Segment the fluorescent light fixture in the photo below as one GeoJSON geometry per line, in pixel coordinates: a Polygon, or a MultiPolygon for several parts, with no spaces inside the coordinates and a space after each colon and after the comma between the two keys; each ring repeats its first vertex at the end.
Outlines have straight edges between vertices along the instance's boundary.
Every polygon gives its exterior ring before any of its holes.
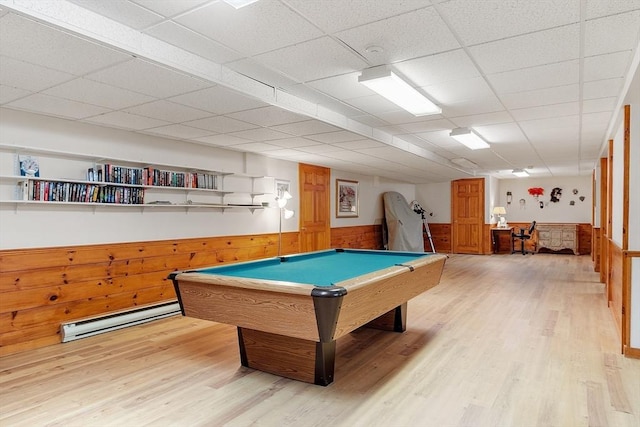
{"type": "Polygon", "coordinates": [[[512,172],[512,174],[518,177],[528,177],[529,175],[529,174],[526,170],[520,169],[514,169],[512,172]]]}
{"type": "Polygon", "coordinates": [[[257,2],[259,0],[222,0],[226,3],[230,5],[236,9],[239,9],[253,3],[257,2]]]}
{"type": "Polygon", "coordinates": [[[489,148],[489,144],[485,141],[477,134],[471,129],[467,128],[457,128],[450,131],[450,136],[469,148],[473,150],[489,148]]]}
{"type": "Polygon", "coordinates": [[[439,114],[443,111],[436,105],[385,66],[379,66],[364,70],[358,79],[358,81],[387,99],[397,105],[416,116],[439,114]]]}

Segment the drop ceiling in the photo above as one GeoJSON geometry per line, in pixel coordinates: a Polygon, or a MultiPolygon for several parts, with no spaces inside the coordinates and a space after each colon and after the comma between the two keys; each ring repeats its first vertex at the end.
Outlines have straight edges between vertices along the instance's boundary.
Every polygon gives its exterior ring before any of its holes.
{"type": "Polygon", "coordinates": [[[262,0],[237,10],[220,0],[84,0],[56,1],[0,0],[0,106],[173,139],[177,144],[197,143],[415,183],[441,182],[474,175],[509,177],[513,168],[528,168],[533,177],[590,175],[605,141],[609,127],[635,69],[640,33],[640,0],[262,0]],[[442,114],[414,117],[357,82],[362,69],[385,64],[442,108],[442,114]],[[470,151],[448,135],[456,127],[471,127],[490,143],[491,149],[470,151]],[[470,170],[450,160],[463,158],[478,165],[470,170]]]}

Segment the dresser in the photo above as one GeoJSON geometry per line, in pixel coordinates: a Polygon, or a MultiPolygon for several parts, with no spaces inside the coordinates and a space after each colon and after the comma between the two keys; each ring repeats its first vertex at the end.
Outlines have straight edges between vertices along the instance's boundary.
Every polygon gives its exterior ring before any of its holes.
{"type": "Polygon", "coordinates": [[[565,249],[569,249],[573,251],[575,255],[579,255],[578,244],[578,224],[537,224],[538,242],[538,251],[541,248],[546,248],[555,251],[565,249]]]}

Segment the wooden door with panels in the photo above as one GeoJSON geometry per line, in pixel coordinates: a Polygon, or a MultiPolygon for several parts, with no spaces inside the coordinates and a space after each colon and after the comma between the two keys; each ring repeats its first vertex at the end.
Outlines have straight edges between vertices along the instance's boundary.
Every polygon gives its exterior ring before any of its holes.
{"type": "Polygon", "coordinates": [[[330,248],[330,169],[322,167],[304,164],[299,164],[300,202],[300,248],[301,252],[308,252],[330,248]]]}
{"type": "Polygon", "coordinates": [[[451,194],[452,240],[452,252],[464,254],[483,254],[484,207],[484,190],[485,182],[484,178],[452,180],[451,194]]]}

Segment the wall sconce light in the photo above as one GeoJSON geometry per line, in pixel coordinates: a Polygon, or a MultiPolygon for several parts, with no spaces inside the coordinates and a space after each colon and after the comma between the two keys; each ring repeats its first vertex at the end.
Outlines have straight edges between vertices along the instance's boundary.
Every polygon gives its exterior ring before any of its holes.
{"type": "Polygon", "coordinates": [[[450,131],[450,136],[469,148],[473,150],[489,148],[491,146],[476,133],[472,129],[466,128],[457,128],[450,131]]]}
{"type": "Polygon", "coordinates": [[[512,193],[511,191],[507,191],[506,195],[507,205],[510,205],[512,201],[512,193]]]}
{"type": "Polygon", "coordinates": [[[278,250],[278,256],[281,256],[282,248],[282,219],[289,219],[293,217],[295,212],[292,210],[286,209],[286,207],[288,200],[292,199],[292,195],[286,190],[277,196],[276,195],[276,200],[279,210],[279,227],[278,250]]]}
{"type": "Polygon", "coordinates": [[[387,99],[397,105],[416,116],[439,114],[443,111],[436,105],[419,92],[413,87],[385,66],[378,66],[364,70],[358,78],[358,81],[387,99]]]}

